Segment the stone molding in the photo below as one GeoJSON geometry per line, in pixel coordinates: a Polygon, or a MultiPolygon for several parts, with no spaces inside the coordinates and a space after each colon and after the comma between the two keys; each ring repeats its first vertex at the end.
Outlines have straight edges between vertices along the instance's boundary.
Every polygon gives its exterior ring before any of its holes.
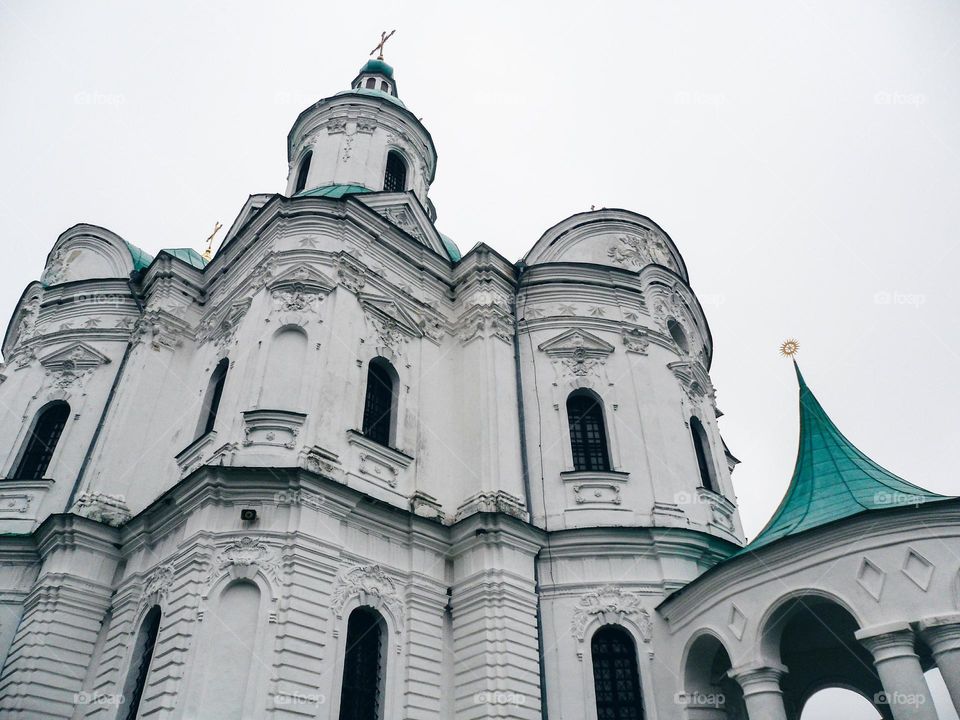
{"type": "Polygon", "coordinates": [[[583,594],[575,605],[571,621],[571,634],[577,642],[577,655],[582,661],[583,653],[583,645],[589,628],[594,625],[629,625],[635,629],[642,643],[649,643],[652,638],[652,621],[649,611],[642,606],[639,595],[614,585],[606,585],[583,594]]]}

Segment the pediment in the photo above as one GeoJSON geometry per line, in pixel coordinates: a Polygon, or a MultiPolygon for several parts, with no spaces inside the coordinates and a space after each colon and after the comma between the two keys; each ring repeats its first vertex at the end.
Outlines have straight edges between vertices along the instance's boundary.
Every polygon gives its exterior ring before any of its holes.
{"type": "Polygon", "coordinates": [[[709,398],[713,400],[715,393],[709,375],[700,363],[696,361],[680,361],[667,364],[673,373],[691,399],[709,398]]]}
{"type": "Polygon", "coordinates": [[[85,370],[109,363],[111,359],[85,343],[77,342],[51,353],[40,359],[41,365],[50,370],[85,370]]]}
{"type": "Polygon", "coordinates": [[[366,293],[360,293],[357,298],[365,311],[376,319],[397,325],[402,332],[414,337],[422,337],[423,333],[420,329],[418,321],[404,308],[388,297],[366,293]]]}
{"type": "Polygon", "coordinates": [[[412,195],[405,193],[378,193],[358,195],[355,197],[383,217],[393,225],[444,257],[448,257],[441,238],[425,210],[412,195]]]}
{"type": "Polygon", "coordinates": [[[615,347],[601,338],[581,329],[575,328],[566,331],[555,337],[540,344],[537,348],[551,357],[592,357],[603,358],[614,352],[615,347]]]}
{"type": "Polygon", "coordinates": [[[276,278],[272,279],[267,286],[271,292],[289,290],[313,293],[327,293],[332,291],[336,285],[328,276],[308,265],[302,264],[292,266],[279,273],[276,278]]]}

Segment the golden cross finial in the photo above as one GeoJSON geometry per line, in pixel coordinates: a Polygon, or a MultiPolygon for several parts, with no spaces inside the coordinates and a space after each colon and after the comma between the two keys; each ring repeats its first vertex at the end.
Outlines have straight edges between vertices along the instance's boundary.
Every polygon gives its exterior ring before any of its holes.
{"type": "Polygon", "coordinates": [[[396,31],[392,29],[389,34],[385,31],[382,32],[380,41],[369,54],[372,55],[377,52],[378,54],[377,60],[384,61],[383,51],[386,41],[389,40],[396,31]]]}
{"type": "Polygon", "coordinates": [[[208,236],[206,248],[202,255],[203,259],[209,262],[212,257],[212,247],[213,239],[222,227],[221,223],[217,221],[212,233],[208,236]]]}
{"type": "Polygon", "coordinates": [[[780,346],[779,351],[781,356],[791,358],[796,355],[799,349],[799,342],[795,339],[790,338],[784,341],[780,346]]]}

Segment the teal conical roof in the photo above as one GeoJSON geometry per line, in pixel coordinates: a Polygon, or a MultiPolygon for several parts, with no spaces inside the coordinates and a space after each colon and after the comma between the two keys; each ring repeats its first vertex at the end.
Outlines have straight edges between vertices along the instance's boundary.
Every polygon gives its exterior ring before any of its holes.
{"type": "Polygon", "coordinates": [[[894,507],[913,506],[949,498],[925,490],[902,479],[883,468],[855,447],[835,426],[806,384],[799,368],[795,365],[799,388],[800,412],[800,433],[798,454],[793,475],[785,496],[773,517],[753,541],[739,552],[744,553],[786,537],[868,511],[884,510],[894,507]]]}

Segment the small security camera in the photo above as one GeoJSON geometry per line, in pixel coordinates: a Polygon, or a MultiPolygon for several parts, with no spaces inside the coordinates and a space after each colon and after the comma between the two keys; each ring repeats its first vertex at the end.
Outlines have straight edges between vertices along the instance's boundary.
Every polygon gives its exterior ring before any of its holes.
{"type": "Polygon", "coordinates": [[[245,508],[241,510],[241,520],[247,522],[254,522],[257,518],[257,510],[249,508],[245,508]]]}

